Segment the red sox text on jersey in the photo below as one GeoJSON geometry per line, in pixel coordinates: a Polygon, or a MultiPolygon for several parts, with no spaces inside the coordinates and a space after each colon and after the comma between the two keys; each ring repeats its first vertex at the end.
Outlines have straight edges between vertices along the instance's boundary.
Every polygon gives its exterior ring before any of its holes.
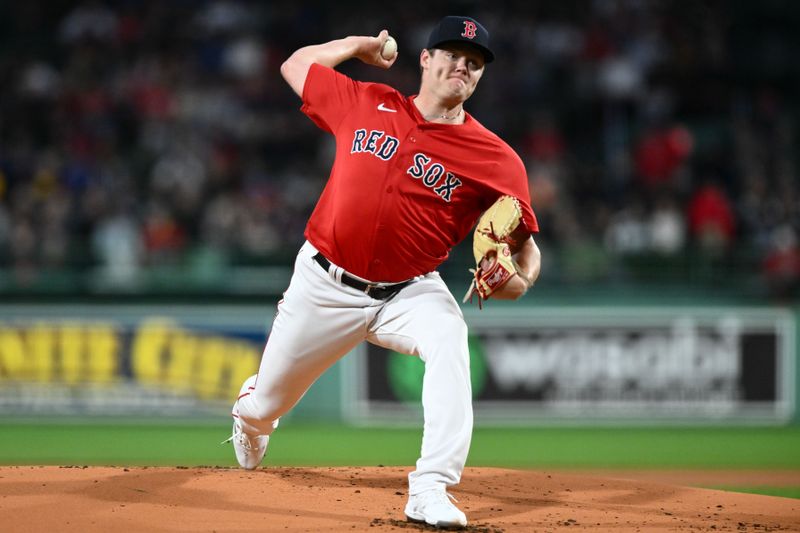
{"type": "MultiPolygon", "coordinates": [[[[442,163],[432,161],[432,158],[423,153],[414,153],[412,165],[408,167],[407,174],[416,179],[420,179],[422,184],[429,188],[446,202],[450,202],[453,190],[460,186],[462,182],[453,173],[446,170],[442,163]]],[[[398,139],[380,130],[368,130],[361,128],[354,131],[351,154],[369,153],[384,161],[389,161],[395,154],[399,145],[398,139]]]]}
{"type": "Polygon", "coordinates": [[[446,171],[445,167],[440,163],[436,162],[432,162],[431,158],[422,153],[416,153],[414,156],[414,163],[406,172],[414,178],[420,179],[426,187],[433,188],[433,192],[438,195],[447,202],[450,202],[452,191],[456,188],[460,186],[462,182],[450,172],[446,171]],[[442,184],[438,187],[434,188],[438,182],[442,184]],[[442,181],[439,180],[443,177],[442,181]]]}

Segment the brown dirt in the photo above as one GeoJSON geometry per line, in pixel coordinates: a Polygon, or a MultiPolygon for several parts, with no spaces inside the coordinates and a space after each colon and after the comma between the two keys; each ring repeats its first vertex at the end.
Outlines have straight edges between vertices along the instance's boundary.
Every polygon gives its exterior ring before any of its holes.
{"type": "MultiPolygon", "coordinates": [[[[0,530],[11,532],[83,532],[312,531],[396,531],[433,530],[404,522],[407,468],[264,468],[251,472],[228,468],[16,467],[0,467],[0,530]]],[[[484,532],[551,531],[800,531],[800,500],[686,487],[668,483],[706,483],[714,477],[714,472],[565,472],[522,471],[488,468],[467,468],[460,485],[452,490],[471,522],[467,530],[484,532]]],[[[767,473],[763,472],[716,473],[721,486],[762,480],[774,485],[800,485],[800,471],[767,473]]]]}

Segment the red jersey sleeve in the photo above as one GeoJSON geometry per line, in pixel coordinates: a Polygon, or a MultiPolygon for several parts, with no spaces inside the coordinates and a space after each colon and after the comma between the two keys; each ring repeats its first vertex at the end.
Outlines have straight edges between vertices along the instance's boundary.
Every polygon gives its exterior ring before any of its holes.
{"type": "MultiPolygon", "coordinates": [[[[522,212],[522,221],[528,232],[535,233],[539,231],[538,222],[530,203],[530,195],[527,172],[523,163],[517,154],[509,148],[505,156],[498,164],[492,182],[496,184],[495,188],[499,195],[510,195],[519,200],[522,212]]],[[[497,198],[491,198],[486,207],[488,208],[497,198]]]]}
{"type": "Polygon", "coordinates": [[[368,84],[356,81],[342,74],[331,68],[314,63],[309,69],[303,89],[301,111],[307,115],[317,126],[327,132],[334,133],[346,115],[353,109],[360,95],[368,84]]]}

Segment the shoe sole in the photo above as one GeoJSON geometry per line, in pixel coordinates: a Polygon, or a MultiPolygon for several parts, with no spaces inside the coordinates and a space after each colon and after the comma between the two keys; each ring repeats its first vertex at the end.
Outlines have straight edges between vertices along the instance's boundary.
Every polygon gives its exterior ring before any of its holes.
{"type": "Polygon", "coordinates": [[[439,529],[452,530],[461,530],[466,528],[466,526],[459,523],[440,521],[435,524],[429,524],[426,520],[413,518],[407,514],[406,516],[407,522],[430,525],[439,529]]]}

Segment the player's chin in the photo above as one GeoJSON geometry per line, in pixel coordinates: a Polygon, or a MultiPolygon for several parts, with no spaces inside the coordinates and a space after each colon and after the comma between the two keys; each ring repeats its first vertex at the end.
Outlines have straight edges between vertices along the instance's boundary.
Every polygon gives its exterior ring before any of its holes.
{"type": "Polygon", "coordinates": [[[466,101],[472,94],[474,90],[474,86],[464,85],[459,85],[454,91],[454,95],[462,101],[466,101]]]}
{"type": "Polygon", "coordinates": [[[462,103],[469,99],[470,93],[463,91],[451,91],[447,97],[447,99],[451,104],[462,103]]]}

